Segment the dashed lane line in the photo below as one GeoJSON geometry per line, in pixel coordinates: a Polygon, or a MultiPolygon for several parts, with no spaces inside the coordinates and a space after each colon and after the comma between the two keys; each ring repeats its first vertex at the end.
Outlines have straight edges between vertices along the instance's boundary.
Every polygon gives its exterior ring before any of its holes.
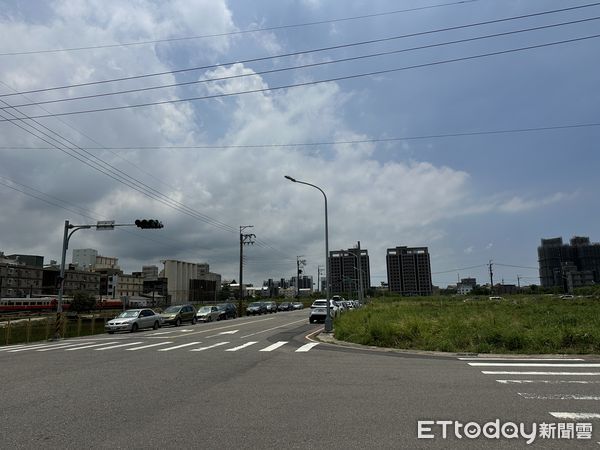
{"type": "Polygon", "coordinates": [[[462,361],[514,361],[512,362],[521,361],[584,361],[584,358],[506,358],[498,357],[500,358],[490,357],[459,357],[458,359],[462,361]]]}
{"type": "Polygon", "coordinates": [[[543,371],[545,372],[537,371],[482,371],[483,374],[490,375],[533,375],[556,376],[600,376],[600,372],[559,372],[543,371]]]}
{"type": "Polygon", "coordinates": [[[573,364],[551,363],[467,363],[471,366],[476,367],[493,367],[491,366],[500,367],[558,367],[565,368],[563,367],[576,368],[600,368],[600,363],[583,363],[573,364]]]}
{"type": "Polygon", "coordinates": [[[526,380],[504,379],[500,379],[496,382],[503,384],[600,384],[600,381],[596,381],[572,380],[526,380]]]}

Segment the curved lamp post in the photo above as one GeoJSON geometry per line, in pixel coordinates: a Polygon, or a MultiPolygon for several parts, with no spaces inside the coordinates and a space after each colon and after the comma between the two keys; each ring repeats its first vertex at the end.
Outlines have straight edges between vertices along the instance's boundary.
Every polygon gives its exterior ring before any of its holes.
{"type": "Polygon", "coordinates": [[[326,301],[327,299],[325,324],[324,328],[325,332],[329,333],[333,330],[330,307],[330,282],[329,275],[330,277],[329,262],[328,237],[328,222],[327,201],[327,197],[324,191],[319,187],[313,184],[297,180],[289,176],[285,175],[284,177],[292,182],[306,185],[314,188],[320,191],[324,197],[325,207],[325,235],[326,277],[326,301]]]}

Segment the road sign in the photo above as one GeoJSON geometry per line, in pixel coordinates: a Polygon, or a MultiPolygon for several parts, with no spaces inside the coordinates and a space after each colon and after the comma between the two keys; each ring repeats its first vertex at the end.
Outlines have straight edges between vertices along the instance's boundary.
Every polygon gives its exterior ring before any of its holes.
{"type": "Polygon", "coordinates": [[[109,220],[111,221],[98,221],[96,226],[96,230],[112,230],[114,229],[115,221],[113,220],[109,220]]]}

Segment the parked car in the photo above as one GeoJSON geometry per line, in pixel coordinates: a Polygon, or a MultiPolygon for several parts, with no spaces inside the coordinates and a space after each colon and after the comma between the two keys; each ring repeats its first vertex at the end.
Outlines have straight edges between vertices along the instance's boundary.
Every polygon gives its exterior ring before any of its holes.
{"type": "Polygon", "coordinates": [[[265,301],[267,302],[262,302],[265,304],[267,313],[275,313],[278,311],[278,307],[276,302],[274,301],[265,301]]]}
{"type": "Polygon", "coordinates": [[[171,324],[176,326],[180,326],[182,322],[190,322],[195,325],[196,321],[196,310],[194,306],[190,305],[173,305],[175,306],[170,306],[163,311],[161,315],[165,324],[171,324]]]}
{"type": "Polygon", "coordinates": [[[196,313],[196,321],[209,322],[220,320],[221,311],[217,308],[219,307],[212,305],[214,306],[204,306],[200,307],[196,313]]]}
{"type": "Polygon", "coordinates": [[[292,303],[288,302],[283,302],[279,304],[278,309],[280,311],[289,311],[293,310],[293,308],[292,303]]]}
{"type": "Polygon", "coordinates": [[[150,309],[129,309],[121,313],[115,318],[107,322],[105,326],[105,329],[110,335],[117,331],[125,331],[134,332],[139,329],[148,328],[158,329],[162,325],[163,321],[161,316],[150,309]]]}
{"type": "Polygon", "coordinates": [[[237,316],[237,307],[232,303],[222,303],[217,305],[218,310],[219,308],[220,314],[220,320],[223,320],[231,318],[236,318],[237,316]]]}
{"type": "Polygon", "coordinates": [[[304,307],[303,303],[299,302],[293,302],[292,305],[292,309],[295,310],[300,310],[304,308],[304,307]]]}
{"type": "MultiPolygon", "coordinates": [[[[309,323],[324,322],[327,315],[327,299],[319,299],[315,300],[311,306],[311,311],[309,315],[309,323]]],[[[335,318],[339,313],[339,308],[337,304],[332,300],[330,300],[330,314],[331,318],[335,318]]]]}
{"type": "Polygon", "coordinates": [[[252,302],[247,306],[246,311],[246,315],[255,315],[266,314],[267,310],[266,306],[264,302],[252,302]]]}

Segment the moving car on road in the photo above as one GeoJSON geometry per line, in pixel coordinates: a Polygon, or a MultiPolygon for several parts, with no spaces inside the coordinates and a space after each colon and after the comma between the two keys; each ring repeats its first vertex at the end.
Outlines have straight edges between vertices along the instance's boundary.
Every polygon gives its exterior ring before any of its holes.
{"type": "Polygon", "coordinates": [[[121,313],[115,318],[107,322],[105,326],[105,329],[110,335],[117,331],[126,331],[133,332],[143,328],[149,328],[158,329],[162,324],[162,320],[161,316],[150,309],[129,309],[121,313]]]}
{"type": "MultiPolygon", "coordinates": [[[[309,323],[324,322],[327,316],[327,299],[318,299],[313,302],[309,316],[309,323]]],[[[332,300],[330,300],[330,316],[333,320],[339,313],[339,309],[336,303],[332,300]]]]}
{"type": "Polygon", "coordinates": [[[196,316],[196,320],[206,322],[210,322],[218,320],[221,320],[221,312],[217,306],[203,306],[198,309],[196,316]]]}
{"type": "Polygon", "coordinates": [[[161,315],[165,324],[171,324],[176,326],[180,326],[182,322],[188,321],[195,325],[196,321],[196,309],[191,305],[175,305],[167,308],[163,311],[161,315]]]}

